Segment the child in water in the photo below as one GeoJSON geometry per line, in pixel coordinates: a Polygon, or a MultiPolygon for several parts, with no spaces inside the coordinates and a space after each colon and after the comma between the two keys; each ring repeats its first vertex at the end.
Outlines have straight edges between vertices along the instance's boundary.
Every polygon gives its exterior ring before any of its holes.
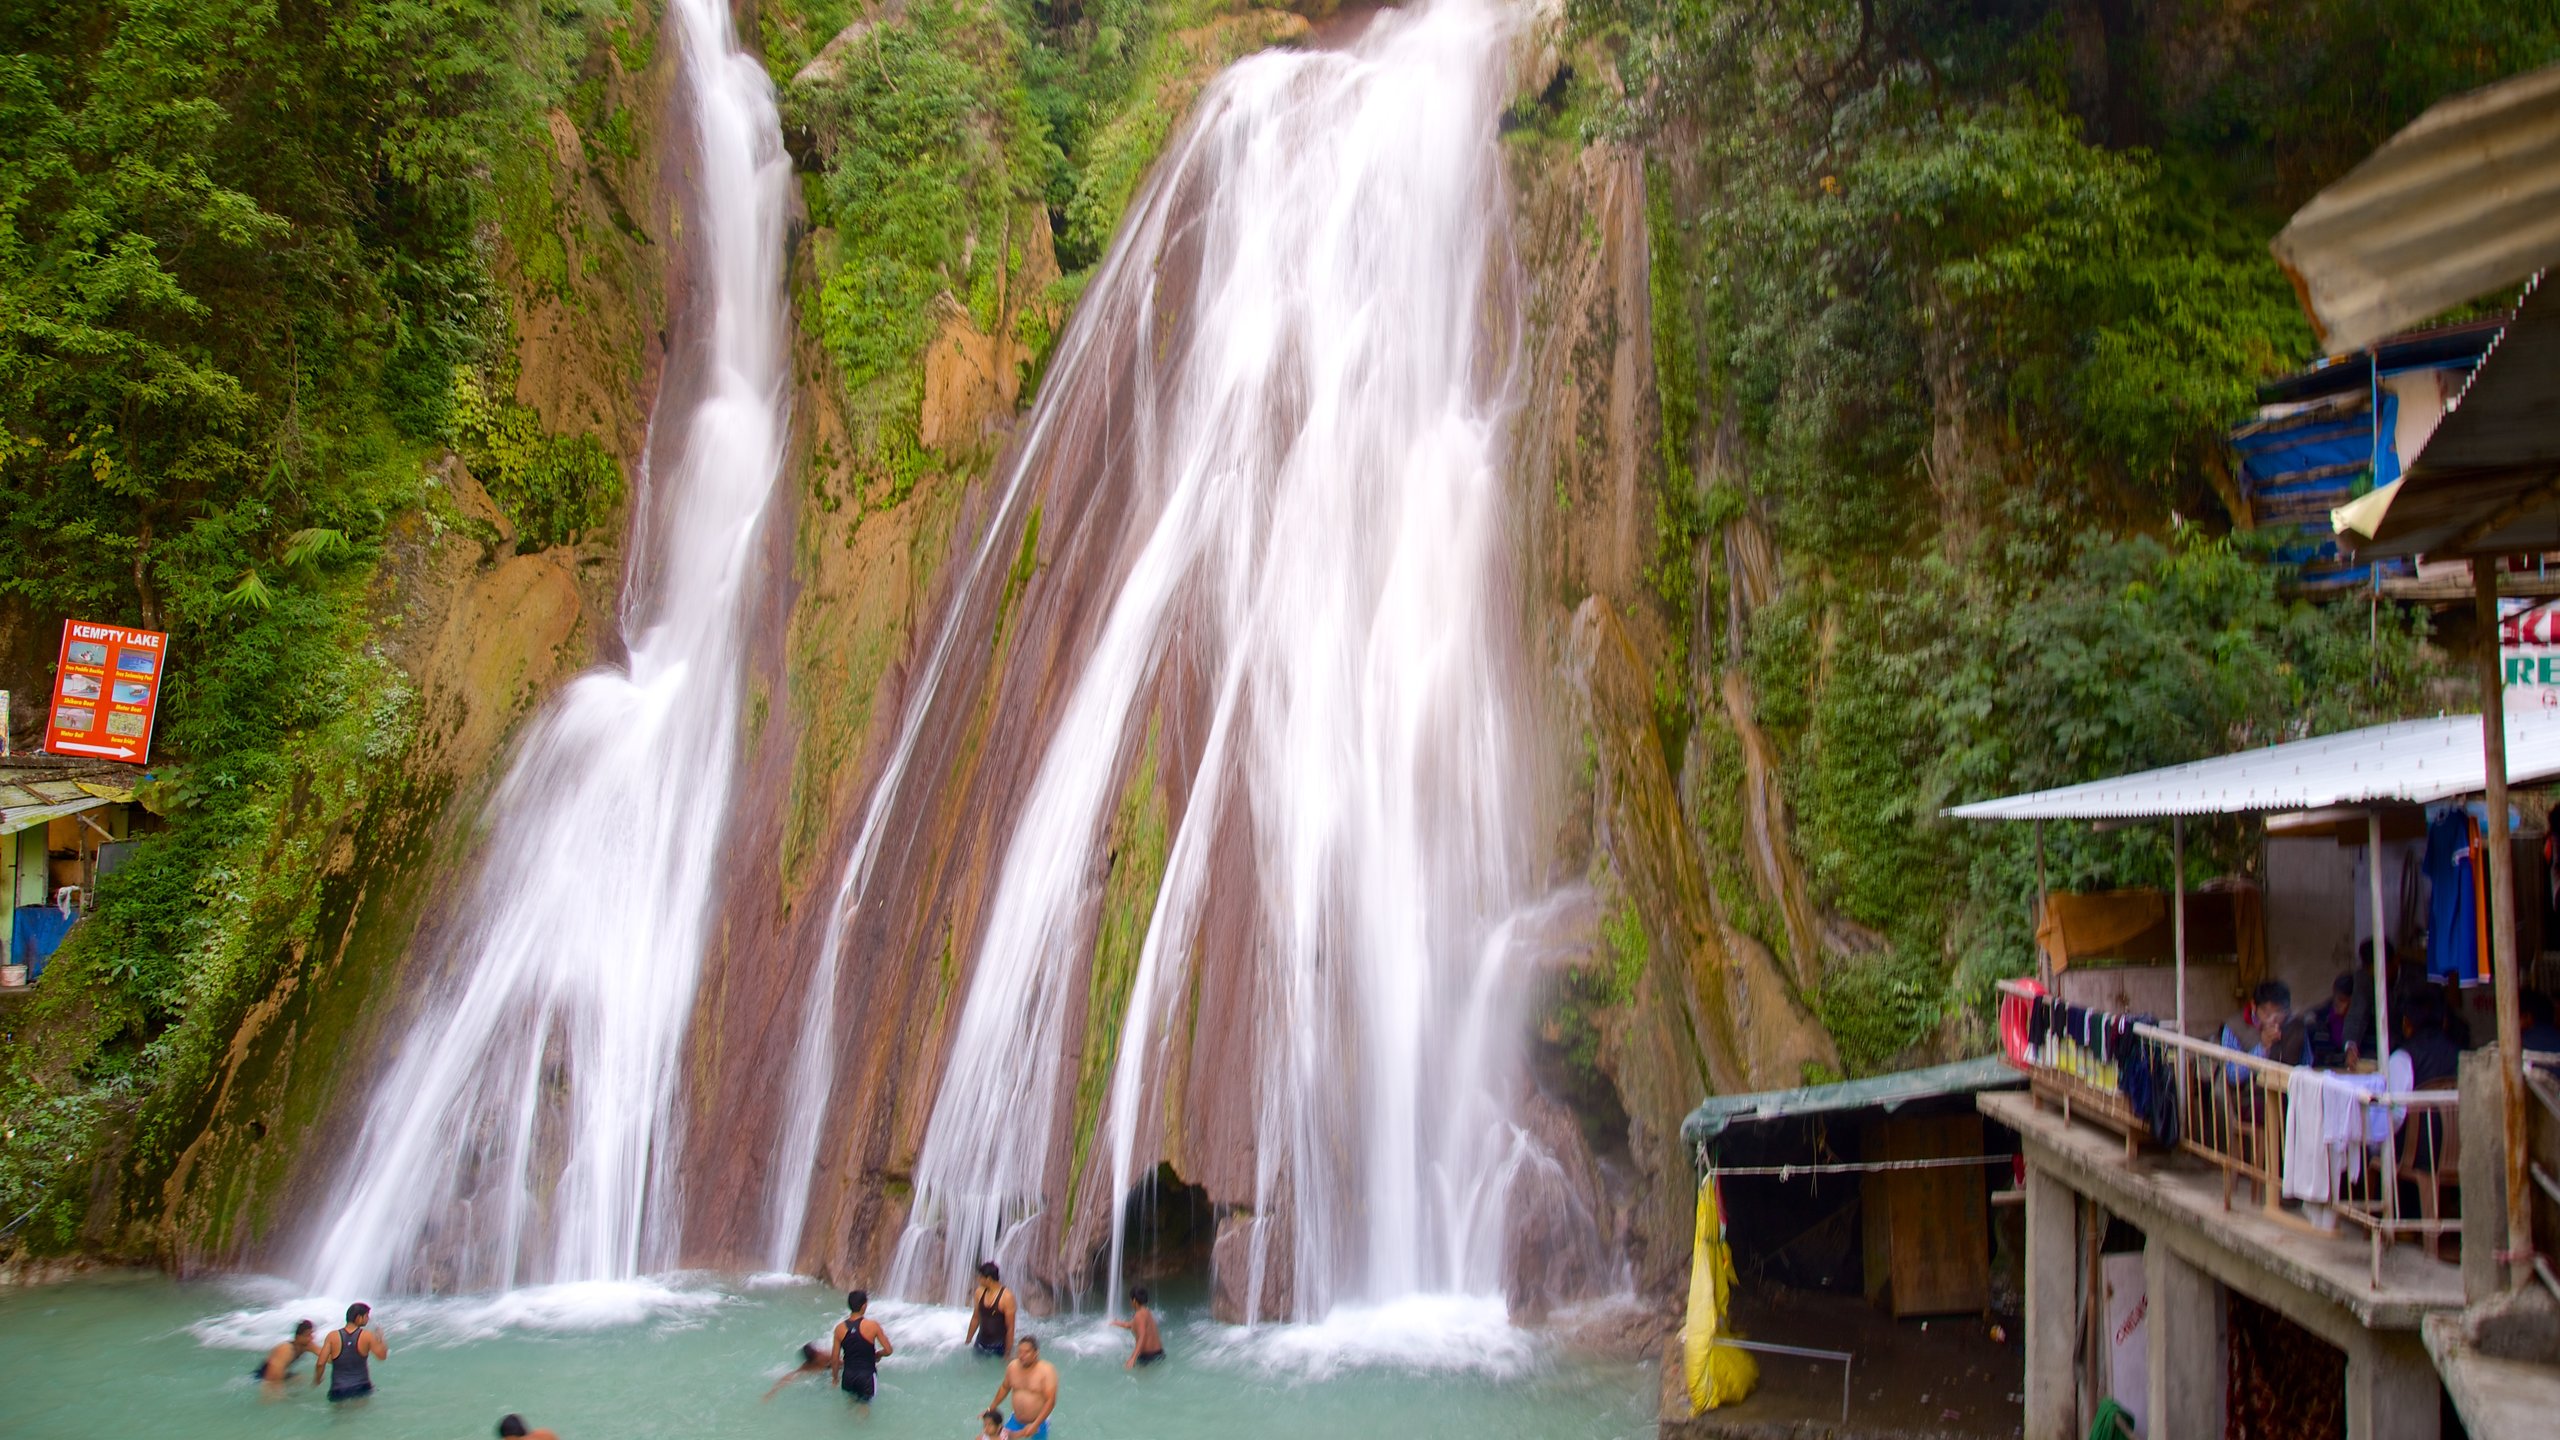
{"type": "Polygon", "coordinates": [[[981,1414],[981,1429],[978,1433],[980,1440],[989,1440],[1002,1434],[1004,1421],[1000,1411],[990,1408],[981,1414]]]}
{"type": "Polygon", "coordinates": [[[1157,1322],[1149,1306],[1150,1294],[1144,1286],[1135,1286],[1128,1292],[1133,1308],[1130,1320],[1110,1322],[1115,1326],[1131,1331],[1133,1338],[1133,1351],[1123,1365],[1126,1370],[1163,1360],[1165,1354],[1157,1322]]]}
{"type": "Polygon", "coordinates": [[[833,1357],[830,1351],[814,1343],[800,1346],[801,1364],[795,1369],[786,1373],[775,1381],[762,1398],[768,1401],[785,1386],[796,1380],[815,1374],[826,1374],[832,1369],[833,1357]]]}

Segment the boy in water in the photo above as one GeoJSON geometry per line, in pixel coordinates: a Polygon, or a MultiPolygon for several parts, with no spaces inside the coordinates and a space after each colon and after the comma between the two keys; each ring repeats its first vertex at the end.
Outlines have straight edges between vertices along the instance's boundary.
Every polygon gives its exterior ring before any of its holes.
{"type": "Polygon", "coordinates": [[[1163,1360],[1165,1354],[1157,1321],[1149,1306],[1150,1294],[1144,1286],[1135,1286],[1128,1292],[1133,1309],[1129,1320],[1111,1322],[1115,1327],[1129,1330],[1133,1337],[1133,1351],[1124,1363],[1125,1370],[1163,1360]]]}
{"type": "Polygon", "coordinates": [[[253,1374],[267,1386],[280,1388],[294,1361],[304,1353],[319,1355],[319,1346],[313,1338],[316,1331],[315,1322],[305,1319],[298,1322],[289,1341],[281,1342],[271,1349],[253,1374]]]}
{"type": "Polygon", "coordinates": [[[517,1414],[508,1414],[498,1422],[497,1435],[502,1440],[561,1440],[557,1433],[547,1428],[528,1428],[526,1422],[517,1414]]]}
{"type": "Polygon", "coordinates": [[[839,1322],[832,1337],[833,1351],[831,1367],[844,1391],[859,1402],[867,1404],[874,1398],[877,1361],[890,1357],[894,1349],[883,1327],[867,1317],[868,1292],[857,1290],[847,1292],[848,1317],[839,1322]]]}
{"type": "Polygon", "coordinates": [[[981,1414],[981,1428],[978,1434],[980,1440],[997,1440],[1003,1433],[1003,1417],[1000,1412],[994,1409],[988,1409],[981,1414]]]}
{"type": "Polygon", "coordinates": [[[783,1388],[794,1381],[811,1375],[830,1373],[834,1364],[834,1355],[812,1342],[800,1346],[801,1365],[777,1379],[762,1398],[768,1401],[783,1388]]]}

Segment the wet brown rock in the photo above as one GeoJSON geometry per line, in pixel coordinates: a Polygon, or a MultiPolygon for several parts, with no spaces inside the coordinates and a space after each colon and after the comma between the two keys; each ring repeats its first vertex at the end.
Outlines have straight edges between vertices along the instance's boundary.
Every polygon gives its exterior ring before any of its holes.
{"type": "Polygon", "coordinates": [[[1602,1219],[1607,1208],[1600,1175],[1572,1113],[1555,1099],[1533,1093],[1517,1103],[1516,1114],[1531,1144],[1514,1157],[1521,1168],[1513,1182],[1504,1239],[1507,1306],[1515,1324],[1543,1324],[1561,1306],[1607,1293],[1615,1286],[1616,1257],[1607,1239],[1614,1228],[1602,1219]]]}
{"type": "Polygon", "coordinates": [[[1285,1225],[1262,1225],[1268,1237],[1264,1245],[1258,1299],[1254,1286],[1256,1216],[1240,1207],[1223,1214],[1219,1220],[1212,1261],[1212,1312],[1223,1323],[1236,1324],[1290,1314],[1293,1245],[1285,1225]]]}

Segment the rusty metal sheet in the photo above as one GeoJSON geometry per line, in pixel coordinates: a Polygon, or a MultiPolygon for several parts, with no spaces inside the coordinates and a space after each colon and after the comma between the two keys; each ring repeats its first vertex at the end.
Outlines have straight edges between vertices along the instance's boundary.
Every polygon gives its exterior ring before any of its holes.
{"type": "Polygon", "coordinates": [[[2352,350],[2532,275],[2560,260],[2560,66],[2550,66],[2437,103],[2299,211],[2270,247],[2293,280],[2323,345],[2331,354],[2352,350]]]}

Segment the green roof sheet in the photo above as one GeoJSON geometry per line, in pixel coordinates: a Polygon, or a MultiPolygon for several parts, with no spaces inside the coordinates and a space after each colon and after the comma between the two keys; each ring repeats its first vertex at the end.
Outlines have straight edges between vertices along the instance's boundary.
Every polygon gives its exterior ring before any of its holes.
{"type": "Polygon", "coordinates": [[[1871,1108],[1893,1110],[1908,1102],[2024,1084],[2026,1076],[2000,1056],[1996,1055],[1839,1083],[1738,1095],[1708,1097],[1683,1122],[1683,1137],[1693,1147],[1710,1144],[1735,1123],[1801,1118],[1824,1113],[1871,1108]]]}

